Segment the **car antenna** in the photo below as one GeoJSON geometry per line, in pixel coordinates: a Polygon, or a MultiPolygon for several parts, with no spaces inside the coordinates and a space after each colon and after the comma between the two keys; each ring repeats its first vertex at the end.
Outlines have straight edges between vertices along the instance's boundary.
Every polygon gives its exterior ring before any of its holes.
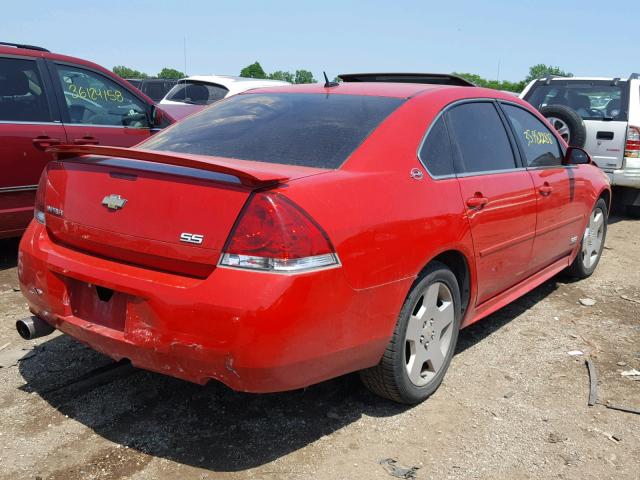
{"type": "Polygon", "coordinates": [[[325,82],[324,86],[325,88],[329,88],[339,86],[339,83],[334,81],[329,81],[329,80],[325,71],[323,71],[324,79],[325,77],[325,82]]]}

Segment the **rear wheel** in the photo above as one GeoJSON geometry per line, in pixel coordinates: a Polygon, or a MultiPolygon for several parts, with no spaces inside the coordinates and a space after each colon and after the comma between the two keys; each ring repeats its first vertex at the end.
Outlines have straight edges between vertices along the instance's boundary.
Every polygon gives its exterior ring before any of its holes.
{"type": "Polygon", "coordinates": [[[559,134],[570,146],[583,147],[586,141],[586,128],[582,119],[575,110],[563,105],[551,105],[540,108],[540,113],[552,124],[559,134]]]}
{"type": "Polygon", "coordinates": [[[448,368],[456,346],[461,317],[461,306],[459,287],[455,275],[444,265],[435,261],[423,273],[408,295],[399,316],[392,338],[380,362],[377,366],[361,371],[360,376],[366,387],[374,393],[400,403],[414,404],[422,401],[434,393],[441,383],[448,368]]]}
{"type": "Polygon", "coordinates": [[[582,237],[580,249],[573,263],[569,268],[568,272],[572,275],[580,279],[589,277],[595,270],[598,264],[603,250],[606,237],[608,215],[606,202],[602,199],[599,199],[591,213],[589,220],[582,237]]]}

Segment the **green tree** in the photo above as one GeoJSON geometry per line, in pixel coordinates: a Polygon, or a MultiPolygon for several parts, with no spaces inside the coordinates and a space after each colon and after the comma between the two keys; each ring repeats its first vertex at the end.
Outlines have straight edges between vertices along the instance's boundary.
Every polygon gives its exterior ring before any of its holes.
{"type": "Polygon", "coordinates": [[[148,78],[147,74],[130,68],[125,66],[115,66],[111,69],[114,73],[122,78],[137,79],[144,78],[148,78]]]}
{"type": "Polygon", "coordinates": [[[286,82],[294,83],[294,76],[291,72],[278,70],[268,75],[268,78],[273,80],[288,81],[286,82]]]}
{"type": "Polygon", "coordinates": [[[300,70],[296,70],[294,79],[294,83],[298,84],[311,83],[316,83],[316,79],[314,79],[312,72],[302,69],[300,70]]]}
{"type": "Polygon", "coordinates": [[[574,74],[565,71],[556,66],[552,66],[543,64],[536,64],[538,65],[531,66],[529,70],[529,75],[526,77],[525,82],[529,82],[532,80],[552,75],[567,77],[572,77],[574,74]]]}
{"type": "Polygon", "coordinates": [[[187,76],[186,74],[175,69],[167,67],[165,67],[158,73],[157,77],[159,78],[172,79],[178,79],[183,78],[187,76]]]}
{"type": "Polygon", "coordinates": [[[240,75],[242,77],[249,78],[266,79],[267,75],[258,61],[257,61],[252,64],[245,67],[241,70],[240,75]]]}

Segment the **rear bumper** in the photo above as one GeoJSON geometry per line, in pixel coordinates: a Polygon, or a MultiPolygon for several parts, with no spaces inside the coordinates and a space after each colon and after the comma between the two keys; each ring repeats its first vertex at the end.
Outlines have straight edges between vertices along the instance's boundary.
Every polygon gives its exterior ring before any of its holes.
{"type": "Polygon", "coordinates": [[[606,172],[610,179],[612,186],[622,186],[640,189],[640,158],[625,158],[625,168],[612,171],[613,172],[606,172]]]}
{"type": "Polygon", "coordinates": [[[22,239],[19,256],[19,274],[22,290],[32,312],[76,339],[117,360],[127,358],[138,367],[201,383],[216,379],[236,390],[255,392],[271,392],[298,388],[376,364],[382,355],[412,279],[365,290],[353,290],[347,282],[341,267],[298,275],[282,275],[217,268],[204,280],[149,270],[92,256],[53,243],[42,225],[33,221],[22,239]],[[109,301],[99,300],[95,285],[115,291],[109,301]]]}

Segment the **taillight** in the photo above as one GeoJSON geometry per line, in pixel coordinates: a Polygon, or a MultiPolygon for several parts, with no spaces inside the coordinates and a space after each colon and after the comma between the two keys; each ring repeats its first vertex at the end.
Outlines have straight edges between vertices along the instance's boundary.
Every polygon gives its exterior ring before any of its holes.
{"type": "Polygon", "coordinates": [[[636,158],[640,157],[640,128],[633,126],[629,126],[627,130],[627,136],[625,148],[625,157],[636,158]]]}
{"type": "Polygon", "coordinates": [[[225,266],[275,272],[297,272],[339,265],[337,256],[325,233],[302,209],[279,193],[258,193],[252,199],[241,215],[225,246],[220,265],[225,266]]]}
{"type": "Polygon", "coordinates": [[[35,199],[34,217],[40,224],[45,224],[45,201],[47,182],[47,167],[42,172],[39,181],[35,199]]]}

